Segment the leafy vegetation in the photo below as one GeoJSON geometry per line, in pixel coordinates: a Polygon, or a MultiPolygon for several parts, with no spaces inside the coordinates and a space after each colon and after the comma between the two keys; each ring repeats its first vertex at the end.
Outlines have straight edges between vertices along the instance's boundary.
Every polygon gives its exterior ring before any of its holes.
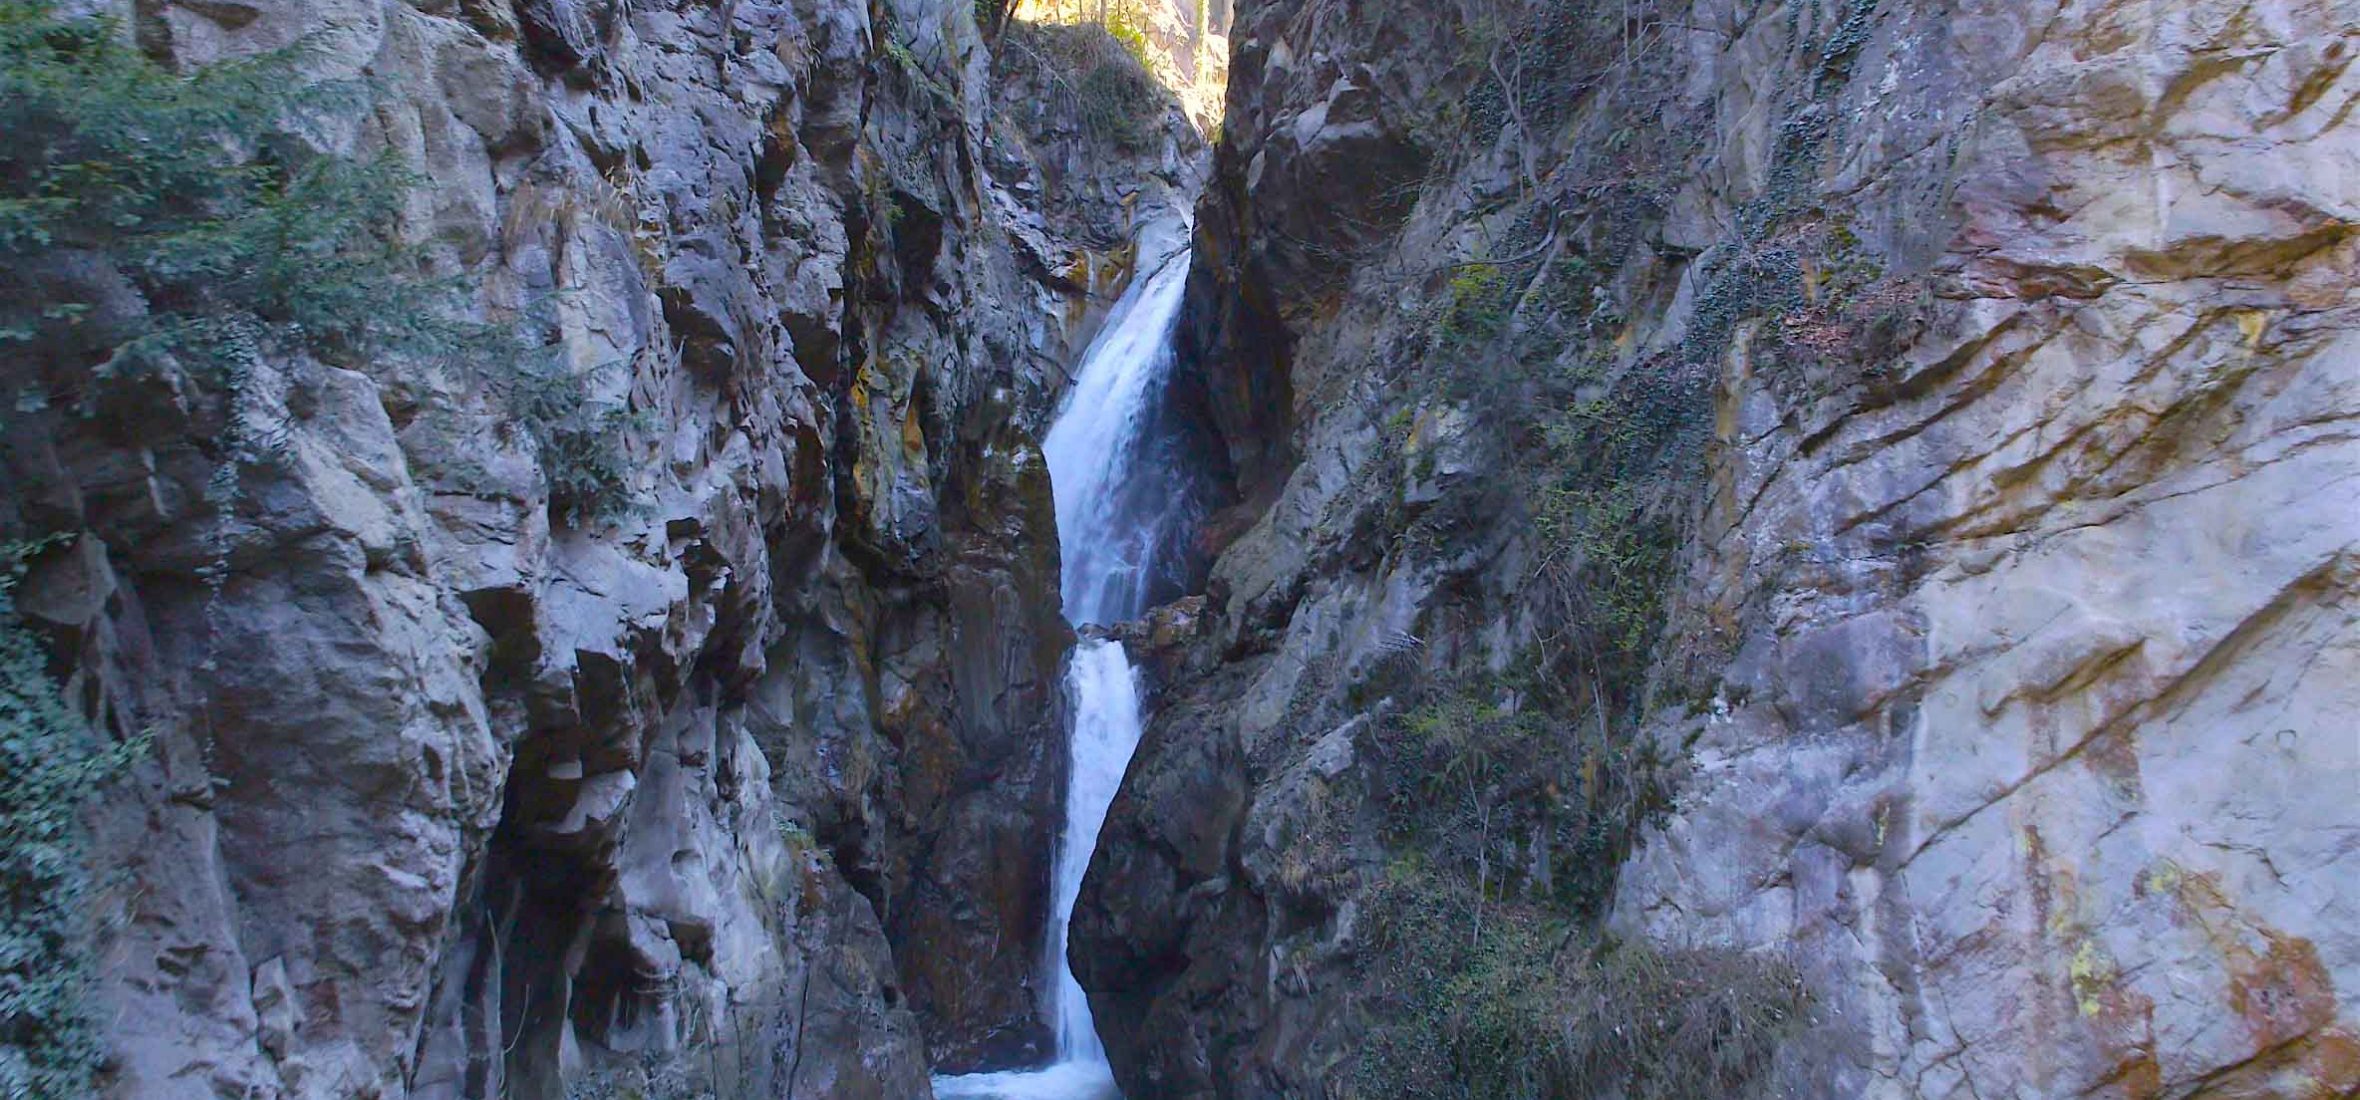
{"type": "Polygon", "coordinates": [[[62,1097],[92,1095],[91,1079],[102,1055],[85,995],[92,979],[90,872],[85,862],[78,815],[88,798],[144,751],[143,743],[105,746],[61,696],[49,669],[46,648],[16,613],[15,592],[29,558],[45,544],[0,546],[0,894],[6,901],[0,912],[0,1097],[62,1097]]]}
{"type": "Polygon", "coordinates": [[[1651,65],[1665,73],[1678,72],[1679,62],[1659,57],[1667,32],[1656,5],[1645,0],[1605,5],[1584,0],[1472,0],[1458,5],[1457,52],[1450,72],[1427,89],[1426,97],[1412,109],[1411,131],[1433,158],[1433,167],[1442,177],[1491,151],[1506,150],[1530,188],[1556,168],[1552,154],[1582,114],[1613,119],[1626,129],[1597,136],[1618,151],[1634,137],[1630,128],[1649,124],[1644,105],[1618,104],[1616,110],[1580,110],[1594,91],[1630,89],[1632,72],[1651,65]]]}
{"type": "MultiPolygon", "coordinates": [[[[258,366],[306,357],[360,371],[427,359],[461,371],[492,395],[536,447],[560,518],[594,517],[623,499],[626,473],[615,438],[630,426],[624,411],[584,400],[589,374],[567,368],[528,325],[468,321],[471,287],[438,274],[397,232],[415,177],[393,157],[351,159],[317,154],[307,132],[366,103],[366,86],[305,80],[301,47],[178,74],[143,55],[116,21],[68,15],[43,0],[0,0],[0,201],[0,374],[10,392],[0,410],[12,432],[61,416],[103,417],[158,399],[227,403],[218,438],[197,441],[221,459],[215,486],[235,487],[234,467],[270,441],[244,438],[238,408],[258,366]]],[[[0,925],[0,1096],[88,1096],[100,1053],[88,1018],[90,885],[76,822],[81,802],[139,753],[139,744],[108,747],[58,695],[43,642],[15,615],[14,584],[41,543],[0,553],[0,881],[8,900],[0,925]]]]}
{"type": "Polygon", "coordinates": [[[628,510],[634,495],[633,462],[618,441],[649,429],[647,418],[625,406],[588,399],[589,383],[602,372],[621,369],[622,364],[604,364],[586,371],[574,371],[552,357],[518,362],[489,380],[514,425],[521,427],[531,439],[546,485],[552,517],[563,523],[584,524],[608,519],[628,510]]]}
{"type": "Polygon", "coordinates": [[[302,136],[321,121],[366,103],[365,86],[303,79],[301,47],[176,74],[137,51],[114,20],[66,16],[44,0],[0,0],[0,166],[0,350],[21,407],[64,406],[91,416],[122,395],[196,384],[236,399],[264,357],[302,354],[358,370],[405,359],[433,359],[461,368],[499,395],[537,446],[560,519],[585,520],[620,506],[625,492],[615,434],[629,425],[622,412],[587,402],[587,379],[523,326],[465,320],[471,288],[464,279],[434,275],[423,252],[402,243],[396,230],[416,178],[389,154],[360,160],[317,154],[302,136]]]}
{"type": "Polygon", "coordinates": [[[1781,957],[1714,948],[1673,949],[1588,935],[1539,908],[1496,906],[1478,927],[1469,913],[1480,902],[1458,881],[1410,863],[1396,866],[1375,895],[1371,916],[1374,966],[1372,988],[1390,1010],[1363,1052],[1354,1086],[1360,1095],[1446,1100],[1555,1100],[1610,1096],[1636,1100],[1676,1100],[1737,1096],[1765,1069],[1778,1043],[1803,1026],[1812,1001],[1794,965],[1781,957]]]}
{"type": "Polygon", "coordinates": [[[1153,68],[1152,50],[1146,17],[1133,0],[1119,0],[1107,8],[1100,24],[1145,72],[1153,68]]]}
{"type": "Polygon", "coordinates": [[[1162,106],[1143,73],[1117,63],[1101,63],[1089,69],[1081,78],[1077,90],[1085,123],[1100,137],[1126,149],[1135,150],[1143,148],[1151,137],[1150,123],[1154,113],[1162,106]]]}
{"type": "Polygon", "coordinates": [[[1017,21],[1009,24],[1002,42],[1003,49],[1017,51],[1047,77],[1053,95],[1080,120],[1091,137],[1133,152],[1144,150],[1153,139],[1157,121],[1169,106],[1168,97],[1148,67],[1149,45],[1137,17],[1118,14],[1130,9],[1117,7],[1106,23],[1056,24],[1017,21]]]}
{"type": "Polygon", "coordinates": [[[1625,353],[1626,320],[1608,272],[1589,257],[1622,255],[1661,213],[1652,195],[1639,188],[1599,188],[1583,200],[1589,209],[1569,215],[1552,203],[1533,203],[1480,252],[1507,253],[1506,260],[1478,258],[1453,267],[1435,300],[1420,356],[1443,394],[1488,429],[1504,476],[1494,490],[1531,547],[1529,583],[1522,589],[1536,636],[1527,671],[1516,686],[1529,706],[1625,735],[1636,725],[1654,648],[1665,627],[1665,602],[1689,502],[1701,475],[1710,408],[1708,353],[1685,346],[1640,358],[1625,353]]]}
{"type": "MultiPolygon", "coordinates": [[[[1734,343],[1751,333],[1756,351],[1782,354],[1805,338],[1833,345],[1850,312],[1813,289],[1859,286],[1872,264],[1828,264],[1798,227],[1814,220],[1812,146],[1796,142],[1779,209],[1741,210],[1739,233],[1702,256],[1663,242],[1678,166],[1692,163],[1696,129],[1678,118],[1677,66],[1645,63],[1667,48],[1650,4],[1601,8],[1568,0],[1503,0],[1472,6],[1473,32],[1452,86],[1465,94],[1421,113],[1416,132],[1436,155],[1422,198],[1456,248],[1457,263],[1396,276],[1385,297],[1422,305],[1389,350],[1401,394],[1385,435],[1415,441],[1447,412],[1460,449],[1487,449],[1459,466],[1493,472],[1396,507],[1407,553],[1429,553],[1448,572],[1496,535],[1500,562],[1523,569],[1504,584],[1479,583],[1483,600],[1507,602],[1518,636],[1506,668],[1427,667],[1419,679],[1387,674],[1368,770],[1390,866],[1362,876],[1370,942],[1358,955],[1369,1035],[1350,1092],[1370,1097],[1651,1098],[1743,1095],[1783,1040],[1803,1026],[1810,998],[1793,966],[1775,955],[1616,941],[1600,928],[1619,871],[1646,822],[1667,808],[1686,761],[1648,716],[1678,694],[1695,639],[1671,628],[1679,555],[1703,485],[1715,380],[1734,343]],[[1673,305],[1680,286],[1694,295],[1692,313],[1673,305]],[[1657,316],[1682,316],[1684,328],[1667,332],[1657,316]]],[[[1419,485],[1428,470],[1411,460],[1400,484],[1419,485]]],[[[1456,615],[1499,616],[1490,603],[1456,615]]]]}
{"type": "Polygon", "coordinates": [[[348,360],[450,334],[427,305],[458,288],[418,277],[415,256],[384,243],[410,179],[397,161],[304,156],[292,139],[308,113],[336,110],[360,96],[353,85],[303,85],[294,51],[223,63],[183,77],[157,65],[128,45],[111,20],[64,18],[43,2],[0,2],[0,126],[12,137],[0,150],[0,255],[6,259],[6,301],[0,305],[0,338],[37,352],[71,348],[102,354],[101,375],[163,370],[175,358],[222,367],[282,341],[348,360]],[[60,268],[89,255],[103,258],[139,295],[145,308],[129,316],[97,316],[93,302],[72,300],[60,268]]]}
{"type": "MultiPolygon", "coordinates": [[[[1150,33],[1154,22],[1147,6],[1159,0],[1009,0],[1002,9],[1011,13],[1021,10],[1024,18],[1038,26],[1055,25],[1096,27],[1108,33],[1146,69],[1155,68],[1150,33]]],[[[983,4],[991,4],[996,0],[978,0],[983,4]]]]}
{"type": "Polygon", "coordinates": [[[714,1100],[716,1093],[694,1071],[697,1067],[690,1060],[677,1056],[649,1054],[641,1058],[642,1065],[596,1071],[571,1082],[565,1092],[565,1100],[714,1100]]]}
{"type": "Polygon", "coordinates": [[[1614,872],[1639,826],[1663,805],[1662,765],[1621,731],[1567,720],[1540,707],[1513,707],[1500,700],[1514,694],[1495,684],[1492,691],[1436,686],[1387,722],[1379,736],[1387,839],[1393,850],[1413,853],[1432,872],[1462,877],[1471,885],[1477,909],[1494,900],[1515,899],[1544,904],[1571,919],[1594,916],[1607,899],[1614,872]]]}
{"type": "Polygon", "coordinates": [[[1448,299],[1439,328],[1439,335],[1448,350],[1459,352],[1475,351],[1500,334],[1514,304],[1505,276],[1497,264],[1475,262],[1460,266],[1453,274],[1447,286],[1448,299]]]}

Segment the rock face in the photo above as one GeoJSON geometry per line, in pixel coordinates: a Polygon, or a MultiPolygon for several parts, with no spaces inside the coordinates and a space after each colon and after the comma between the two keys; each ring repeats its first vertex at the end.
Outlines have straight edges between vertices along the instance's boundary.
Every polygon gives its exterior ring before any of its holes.
{"type": "MultiPolygon", "coordinates": [[[[1368,1070],[1409,1010],[1385,967],[1388,897],[1427,868],[1464,866],[1473,917],[1539,906],[1602,938],[1672,950],[1735,949],[1794,967],[1813,1006],[1743,1077],[1746,1090],[1793,1097],[2345,1096],[2360,1088],[2360,806],[2352,797],[2360,684],[2360,397],[2354,44],[2349,10],[2330,3],[1657,3],[1586,21],[1570,5],[1245,2],[1183,339],[1191,408],[1228,457],[1235,509],[1201,638],[1176,660],[1076,914],[1074,955],[1131,1096],[1398,1095],[1368,1070]],[[1431,681],[1479,692],[1473,724],[1515,722],[1533,784],[1486,781],[1481,836],[1419,833],[1392,792],[1436,726],[1431,681]],[[1617,766],[1652,792],[1609,810],[1617,766]]],[[[1666,1095],[1641,1074],[1611,1094],[1666,1095]]]]}
{"type": "Polygon", "coordinates": [[[966,0],[609,3],[598,0],[137,5],[128,20],[150,52],[192,66],[305,40],[313,74],[374,82],[374,109],[321,139],[335,153],[394,152],[424,175],[404,220],[441,270],[475,277],[487,317],[547,310],[553,339],[627,418],[620,508],[583,520],[554,505],[528,435],[460,371],[404,361],[344,370],[298,357],[262,360],[235,389],[137,393],[106,419],[28,412],[7,440],[9,522],[76,537],[35,562],[18,602],[76,664],[75,695],[114,736],[151,735],[154,751],[91,815],[102,868],[108,1097],[522,1098],[585,1095],[924,1097],[929,1071],[1032,1057],[1049,1041],[1035,999],[1050,850],[1061,806],[1063,625],[1050,489],[1036,442],[1131,225],[1192,193],[1196,137],[1174,109],[1144,123],[1151,139],[1114,149],[1054,110],[1002,111],[991,54],[966,0]],[[1132,204],[1063,201],[1111,190],[1121,180],[1132,204]]]}

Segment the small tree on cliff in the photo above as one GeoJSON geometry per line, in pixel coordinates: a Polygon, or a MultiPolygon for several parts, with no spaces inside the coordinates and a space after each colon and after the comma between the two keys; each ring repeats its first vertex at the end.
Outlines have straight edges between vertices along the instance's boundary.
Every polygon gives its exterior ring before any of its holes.
{"type": "Polygon", "coordinates": [[[0,413],[64,405],[91,415],[109,392],[192,381],[237,395],[245,373],[266,356],[299,352],[355,369],[401,359],[434,358],[468,367],[535,444],[558,520],[599,518],[620,504],[624,470],[615,441],[630,423],[624,411],[585,401],[586,382],[523,326],[468,321],[469,281],[430,273],[426,255],[401,241],[398,221],[417,177],[389,153],[360,159],[321,155],[304,136],[313,123],[363,106],[369,89],[357,83],[305,81],[302,46],[178,74],[142,55],[112,19],[63,17],[47,0],[0,1],[0,173],[0,380],[10,391],[0,413]]]}
{"type": "Polygon", "coordinates": [[[0,133],[0,273],[0,337],[13,357],[69,357],[94,365],[97,376],[152,368],[169,356],[217,364],[251,354],[254,344],[286,341],[347,359],[456,333],[434,314],[432,297],[453,287],[418,277],[418,257],[389,243],[409,175],[391,158],[356,161],[311,154],[295,136],[307,114],[356,103],[364,90],[352,84],[304,84],[296,70],[299,51],[283,51],[176,75],[136,51],[113,20],[63,18],[42,0],[0,1],[0,133]]]}

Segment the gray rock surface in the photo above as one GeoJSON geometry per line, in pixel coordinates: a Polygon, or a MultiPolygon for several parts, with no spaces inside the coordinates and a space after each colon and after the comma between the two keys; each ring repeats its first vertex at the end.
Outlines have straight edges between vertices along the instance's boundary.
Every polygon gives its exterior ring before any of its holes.
{"type": "Polygon", "coordinates": [[[1035,1001],[1048,862],[1062,795],[1060,670],[1071,636],[1056,613],[1057,543],[1038,439],[1100,295],[1119,288],[1127,219],[1186,201],[1198,140],[1174,113],[1139,152],[1084,148],[1090,136],[1037,111],[1010,113],[966,0],[615,3],[599,0],[136,5],[142,44],[191,66],[305,40],[317,77],[366,77],[379,90],[372,110],[321,137],[333,152],[394,151],[424,174],[404,221],[441,270],[475,277],[487,318],[544,309],[554,340],[604,400],[629,408],[621,509],[579,522],[553,505],[529,436],[463,371],[433,364],[264,361],[238,389],[149,394],[108,420],[50,416],[8,440],[9,514],[80,538],[40,561],[22,601],[65,642],[92,710],[115,736],[151,733],[155,752],[91,814],[104,886],[103,1000],[110,1097],[513,1098],[643,1094],[907,1099],[927,1095],[929,1069],[1024,1059],[1048,1042],[1035,1001]],[[1130,211],[1104,206],[1111,179],[1139,193],[1130,211]]]}
{"type": "MultiPolygon", "coordinates": [[[[1543,760],[1580,760],[1593,720],[1613,745],[1670,763],[1669,796],[1619,854],[1593,922],[1612,936],[1673,947],[1734,947],[1794,961],[1815,1005],[1753,1087],[1790,1097],[2343,1097],[2360,1088],[2360,802],[2354,801],[2360,448],[2355,405],[2353,13],[2347,4],[2202,0],[2187,3],[1643,4],[1556,68],[1573,90],[1471,150],[1430,128],[1436,100],[1481,103],[1489,79],[1428,44],[1475,32],[1468,4],[1241,2],[1228,118],[1203,211],[1185,345],[1200,423],[1222,442],[1239,506],[1217,525],[1207,625],[1182,657],[1109,823],[1076,920],[1074,955],[1128,1091],[1153,1097],[1382,1095],[1355,1072],[1395,1004],[1371,977],[1367,917],[1402,858],[1378,800],[1388,719],[1410,704],[1414,677],[1512,674],[1548,644],[1550,545],[1505,490],[1542,451],[1454,379],[1447,322],[1498,268],[1516,274],[1505,332],[1563,331],[1561,364],[1597,363],[1598,425],[1629,423],[1632,392],[1696,410],[1697,446],[1645,508],[1678,520],[1648,661],[1624,710],[1609,677],[1573,669],[1574,708],[1541,724],[1543,760]],[[1578,301],[1547,301],[1552,266],[1576,260],[1578,301]]],[[[1578,871],[1542,827],[1484,837],[1523,892],[1578,871]]]]}
{"type": "MultiPolygon", "coordinates": [[[[1202,204],[1172,417],[1228,504],[1204,524],[1205,592],[1117,630],[1152,677],[1157,713],[1108,822],[1074,925],[1072,955],[1129,1096],[1155,1098],[1387,1095],[1385,1052],[1414,1014],[1399,898],[1462,871],[1447,936],[1549,912],[1551,977],[1576,939],[1789,965],[1809,1005],[1730,1092],[1792,1097],[2348,1097],[2360,1092],[2360,434],[2355,13],[2335,0],[1814,1],[1238,0],[1229,106],[1202,204]],[[1500,734],[1483,753],[1433,762],[1432,741],[1500,734]]],[[[472,276],[486,319],[546,313],[549,340],[626,419],[618,510],[584,519],[553,495],[531,433],[461,364],[267,357],[229,386],[186,377],[120,394],[98,418],[27,404],[4,441],[0,520],[77,537],[40,555],[15,595],[99,729],[154,749],[92,808],[111,1098],[924,1097],[929,1074],[1042,1056],[1039,932],[1063,775],[1056,539],[1039,439],[1075,352],[1129,272],[1131,228],[1190,200],[1200,147],[1178,112],[1111,147],[1043,51],[993,54],[966,0],[145,0],[119,7],[143,48],[187,66],[305,42],[313,77],[368,79],[378,100],[312,135],[330,153],[396,152],[425,175],[402,220],[439,272],[472,276]]],[[[123,280],[67,264],[50,274],[117,318],[142,307],[123,280]]],[[[1596,1094],[1657,1096],[1639,1075],[1596,1094]]]]}

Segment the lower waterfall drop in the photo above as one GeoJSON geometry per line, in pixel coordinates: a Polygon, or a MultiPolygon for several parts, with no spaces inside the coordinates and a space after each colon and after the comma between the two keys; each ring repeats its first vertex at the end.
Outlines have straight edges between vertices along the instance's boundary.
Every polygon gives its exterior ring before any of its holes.
{"type": "Polygon", "coordinates": [[[1089,1009],[1086,994],[1065,963],[1067,929],[1098,835],[1140,737],[1142,724],[1135,673],[1119,641],[1087,641],[1074,651],[1069,679],[1075,706],[1073,726],[1066,835],[1061,843],[1055,873],[1050,962],[1056,975],[1056,1037],[1059,1062],[1105,1063],[1106,1056],[1089,1009]]]}
{"type": "MultiPolygon", "coordinates": [[[[1152,479],[1170,473],[1141,460],[1156,393],[1171,364],[1170,338],[1186,284],[1189,256],[1184,247],[1166,256],[1132,284],[1083,358],[1072,392],[1043,445],[1053,484],[1060,535],[1064,615],[1075,626],[1108,625],[1144,613],[1157,552],[1180,517],[1178,495],[1152,479]]],[[[1050,972],[1058,1061],[1045,1069],[936,1078],[936,1096],[964,1100],[1121,1100],[1086,998],[1066,959],[1068,925],[1101,828],[1143,730],[1137,675],[1119,641],[1083,640],[1072,654],[1067,681],[1073,709],[1066,818],[1054,869],[1047,961],[1050,972]]]]}

